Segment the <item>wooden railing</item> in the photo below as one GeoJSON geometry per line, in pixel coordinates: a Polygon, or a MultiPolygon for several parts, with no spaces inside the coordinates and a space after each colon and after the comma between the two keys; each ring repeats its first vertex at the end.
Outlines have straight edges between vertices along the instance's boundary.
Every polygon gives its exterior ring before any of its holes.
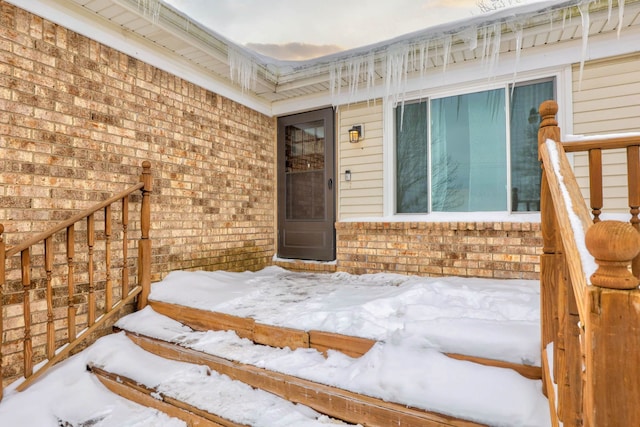
{"type": "Polygon", "coordinates": [[[636,425],[640,419],[640,293],[638,289],[638,255],[640,251],[640,237],[638,233],[640,197],[640,137],[591,138],[583,141],[563,143],[555,116],[559,108],[554,101],[546,101],[540,105],[539,155],[543,169],[541,192],[541,223],[543,238],[543,253],[541,257],[541,329],[544,382],[554,426],[627,426],[636,425]],[[602,149],[627,149],[630,222],[600,221],[603,206],[602,149]],[[584,200],[565,153],[587,151],[589,158],[589,172],[591,213],[584,200]]]}
{"type": "MultiPolygon", "coordinates": [[[[7,266],[14,256],[18,256],[21,270],[23,327],[22,350],[24,380],[16,389],[22,391],[51,366],[67,357],[76,347],[101,328],[123,307],[137,298],[138,308],[145,307],[150,288],[151,274],[150,207],[150,194],[152,190],[152,179],[149,162],[145,161],[139,183],[93,207],[84,211],[20,244],[7,248],[3,238],[4,226],[0,223],[0,313],[2,313],[2,300],[3,288],[7,281],[7,266]],[[31,306],[39,302],[33,290],[32,267],[32,254],[39,245],[43,247],[44,259],[43,263],[44,295],[46,302],[46,361],[34,372],[32,333],[33,324],[31,306]],[[129,231],[129,197],[140,189],[142,195],[140,214],[137,266],[138,282],[132,289],[129,284],[128,247],[131,240],[128,236],[129,231]],[[77,243],[76,230],[84,225],[86,220],[86,242],[82,259],[86,264],[87,287],[86,294],[81,296],[87,300],[87,313],[86,328],[78,334],[76,317],[81,283],[76,283],[76,268],[79,257],[75,250],[77,243]],[[94,270],[97,260],[93,258],[96,242],[96,214],[102,211],[104,215],[102,234],[104,241],[104,254],[101,260],[104,264],[104,290],[99,293],[104,295],[104,301],[100,301],[102,314],[97,316],[96,284],[94,270]],[[66,281],[68,306],[65,319],[54,319],[54,280],[66,281]],[[122,248],[113,250],[112,246],[113,206],[121,204],[120,219],[122,248]],[[122,260],[119,300],[114,302],[112,253],[117,251],[122,260]],[[66,326],[67,339],[57,349],[55,322],[63,321],[66,326]],[[57,236],[65,240],[63,254],[55,254],[54,243],[57,236]],[[56,255],[65,261],[63,266],[55,263],[56,255]],[[63,269],[63,277],[56,278],[53,273],[63,269]]],[[[0,337],[4,336],[3,319],[0,315],[0,337]]],[[[0,400],[3,394],[2,379],[0,375],[0,400]]],[[[0,366],[2,366],[2,346],[0,341],[0,366]]]]}

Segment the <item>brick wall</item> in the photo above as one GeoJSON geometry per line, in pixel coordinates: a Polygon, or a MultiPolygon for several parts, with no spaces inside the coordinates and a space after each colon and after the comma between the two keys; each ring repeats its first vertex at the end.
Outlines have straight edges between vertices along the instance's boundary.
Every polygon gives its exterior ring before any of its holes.
{"type": "Polygon", "coordinates": [[[405,222],[339,222],[337,226],[337,269],[355,274],[385,272],[438,276],[539,279],[539,257],[542,246],[540,223],[494,223],[474,222],[466,223],[405,222]]]}
{"type": "MultiPolygon", "coordinates": [[[[270,264],[274,252],[275,138],[275,120],[64,28],[0,1],[0,223],[5,226],[4,239],[9,247],[137,182],[143,160],[151,161],[154,180],[152,203],[152,278],[155,282],[174,269],[198,269],[255,270],[270,264]]],[[[9,262],[8,280],[3,293],[5,327],[3,352],[5,376],[19,374],[13,368],[20,352],[22,291],[16,279],[20,260],[9,262]]],[[[56,288],[55,316],[64,316],[66,301],[66,280],[53,281],[56,288]]],[[[43,273],[36,270],[43,256],[37,252],[34,256],[34,286],[30,298],[42,297],[43,273]]],[[[45,317],[43,302],[33,302],[34,322],[45,317]]],[[[34,344],[41,345],[43,328],[39,326],[33,329],[34,344]]],[[[86,275],[86,267],[78,266],[78,284],[86,275]]],[[[116,245],[121,232],[116,226],[113,239],[116,245]]],[[[138,225],[132,217],[131,232],[134,236],[138,225]]],[[[105,273],[97,271],[98,289],[105,273]]],[[[42,352],[38,346],[35,358],[41,358],[42,352]]],[[[60,327],[60,340],[66,339],[60,327]]],[[[79,305],[80,316],[86,310],[79,305]]],[[[62,237],[55,242],[63,246],[62,237]]],[[[79,240],[84,230],[78,230],[79,240]]]]}

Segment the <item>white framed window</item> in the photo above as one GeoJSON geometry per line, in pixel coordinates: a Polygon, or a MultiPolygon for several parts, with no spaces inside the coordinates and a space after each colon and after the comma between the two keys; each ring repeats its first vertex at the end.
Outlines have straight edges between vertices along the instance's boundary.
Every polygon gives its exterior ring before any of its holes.
{"type": "Polygon", "coordinates": [[[497,85],[490,89],[470,91],[453,95],[425,98],[415,101],[408,101],[394,109],[394,148],[395,214],[416,214],[439,212],[539,211],[540,167],[537,157],[538,106],[544,100],[556,98],[555,77],[512,84],[497,85]]]}

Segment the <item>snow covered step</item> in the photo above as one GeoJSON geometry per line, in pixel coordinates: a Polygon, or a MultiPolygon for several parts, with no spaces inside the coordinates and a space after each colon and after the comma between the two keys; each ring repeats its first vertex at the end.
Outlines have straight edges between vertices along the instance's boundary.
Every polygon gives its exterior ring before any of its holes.
{"type": "Polygon", "coordinates": [[[131,340],[145,350],[165,358],[207,366],[217,373],[242,382],[257,389],[266,391],[294,403],[309,407],[332,418],[373,427],[384,427],[394,425],[410,427],[430,427],[441,426],[476,427],[483,424],[457,419],[452,417],[425,411],[355,393],[288,375],[230,361],[226,359],[182,347],[162,341],[138,335],[128,335],[131,340]]]}
{"type": "Polygon", "coordinates": [[[314,348],[321,351],[334,350],[340,351],[350,356],[357,357],[363,355],[377,342],[371,339],[350,336],[322,331],[307,331],[279,326],[270,325],[257,322],[253,318],[235,316],[224,313],[215,312],[158,301],[150,301],[150,305],[154,311],[180,322],[196,330],[204,331],[209,330],[218,331],[233,330],[240,338],[246,338],[256,343],[270,346],[283,348],[287,347],[293,350],[300,348],[314,348]]]}
{"type": "Polygon", "coordinates": [[[395,339],[407,339],[447,354],[460,354],[530,366],[541,367],[540,318],[540,297],[539,282],[530,280],[408,276],[388,273],[354,275],[343,273],[326,274],[293,272],[272,266],[256,272],[194,271],[174,271],[152,286],[148,299],[253,320],[258,325],[270,325],[306,331],[322,331],[386,342],[395,339]]]}
{"type": "Polygon", "coordinates": [[[527,379],[509,369],[490,367],[450,358],[434,350],[401,340],[394,342],[378,342],[362,357],[352,358],[336,351],[328,351],[327,357],[315,349],[299,348],[295,350],[258,345],[229,331],[196,331],[147,307],[120,320],[115,326],[139,337],[131,337],[146,349],[167,358],[207,365],[212,369],[251,385],[307,405],[322,413],[350,422],[373,426],[403,425],[408,426],[472,426],[481,425],[542,427],[548,425],[547,401],[541,393],[541,381],[527,379]]]}
{"type": "Polygon", "coordinates": [[[93,351],[87,365],[110,390],[137,403],[160,410],[173,417],[181,419],[190,426],[235,427],[317,427],[340,424],[344,425],[343,421],[332,419],[309,408],[293,403],[210,370],[204,365],[166,359],[148,352],[131,342],[123,332],[102,338],[103,352],[93,351]]]}
{"type": "Polygon", "coordinates": [[[146,387],[129,378],[109,372],[95,366],[89,365],[88,367],[89,371],[96,375],[102,384],[106,386],[109,390],[133,402],[137,403],[146,407],[156,409],[170,416],[185,421],[189,426],[216,427],[246,427],[246,425],[239,424],[225,419],[201,410],[199,408],[169,397],[163,396],[155,389],[146,387]]]}
{"type": "MultiPolygon", "coordinates": [[[[376,344],[376,340],[322,331],[307,331],[264,324],[257,322],[253,319],[235,316],[224,313],[213,312],[164,302],[151,300],[149,304],[155,312],[173,319],[197,331],[223,331],[230,330],[235,332],[239,337],[249,339],[255,343],[274,347],[295,349],[300,348],[312,348],[324,353],[330,350],[339,351],[351,357],[359,357],[367,353],[376,344]]],[[[529,379],[542,379],[541,367],[520,364],[475,356],[453,353],[444,353],[450,357],[490,366],[512,369],[529,379]]]]}

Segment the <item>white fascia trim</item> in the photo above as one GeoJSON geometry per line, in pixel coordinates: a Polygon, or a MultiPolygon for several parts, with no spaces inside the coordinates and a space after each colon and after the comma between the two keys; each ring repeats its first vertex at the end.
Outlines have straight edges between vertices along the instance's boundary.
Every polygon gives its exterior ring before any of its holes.
{"type": "Polygon", "coordinates": [[[115,49],[213,92],[246,106],[265,115],[272,116],[272,111],[270,103],[245,93],[210,73],[205,72],[194,64],[176,55],[172,55],[153,43],[108,23],[102,18],[69,1],[49,0],[31,0],[27,2],[20,0],[6,0],[10,3],[20,8],[115,49]]]}

